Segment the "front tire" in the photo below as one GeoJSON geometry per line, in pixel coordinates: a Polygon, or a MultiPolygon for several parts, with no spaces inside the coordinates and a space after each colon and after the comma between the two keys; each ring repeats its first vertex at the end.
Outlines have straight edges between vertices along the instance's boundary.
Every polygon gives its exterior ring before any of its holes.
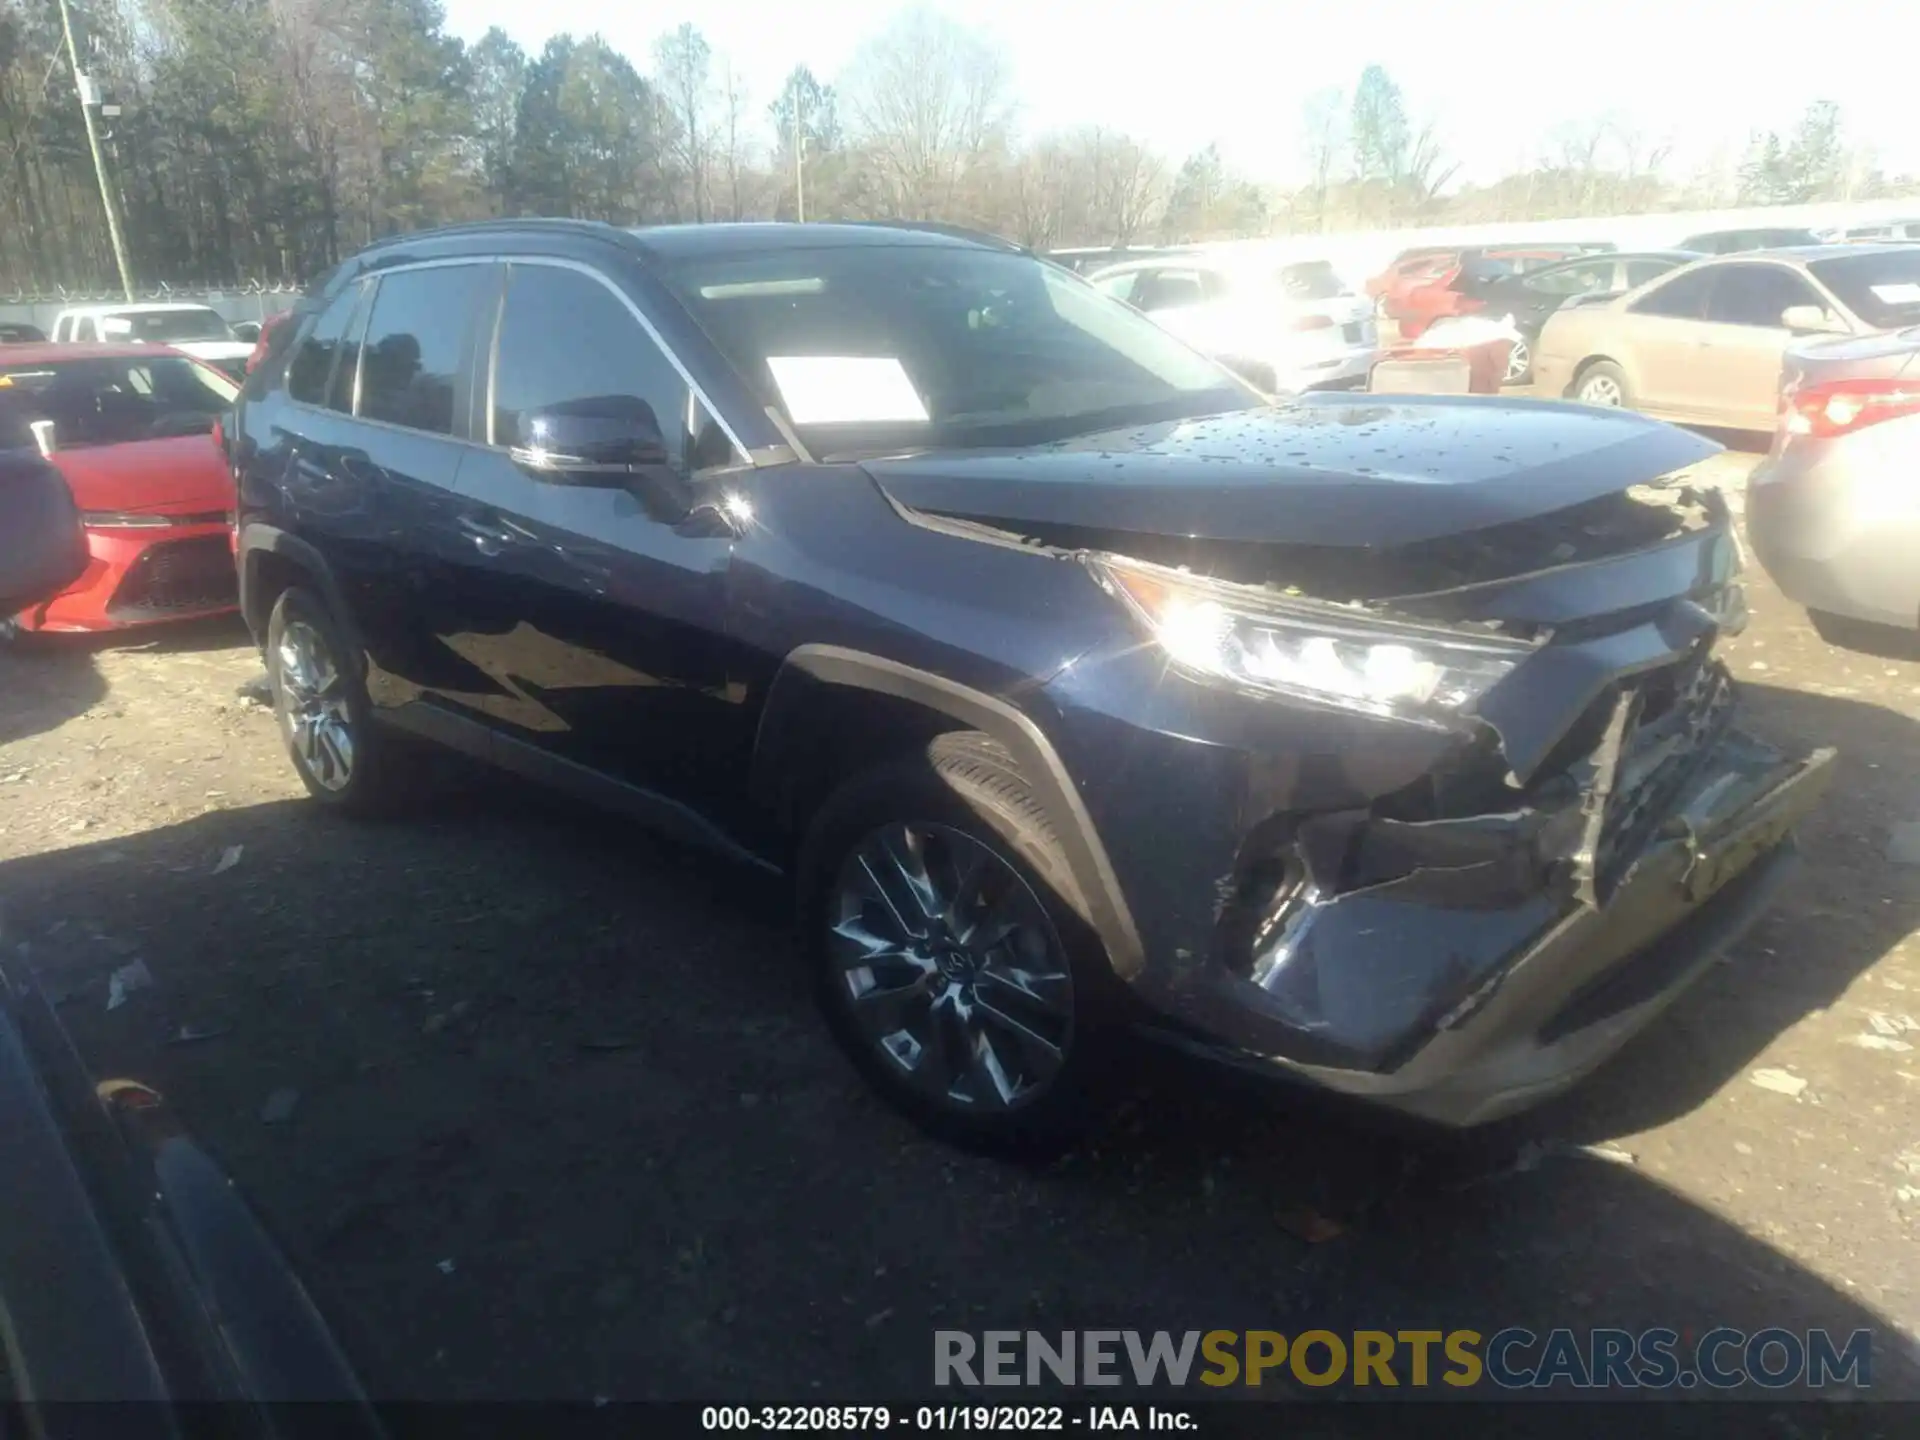
{"type": "Polygon", "coordinates": [[[339,627],[323,603],[309,591],[296,587],[284,591],[273,608],[267,631],[265,660],[274,713],[295,770],[312,799],[330,809],[361,817],[389,813],[400,794],[391,755],[392,739],[376,729],[362,680],[339,627]]]}
{"type": "Polygon", "coordinates": [[[1633,397],[1625,375],[1618,365],[1610,361],[1599,361],[1583,369],[1572,388],[1572,398],[1584,403],[1604,408],[1632,408],[1633,397]]]}
{"type": "Polygon", "coordinates": [[[825,804],[811,827],[798,864],[802,937],[828,1027],[861,1073],[886,1099],[932,1135],[970,1150],[1029,1160],[1047,1159],[1074,1144],[1101,1116],[1110,1097],[1114,1032],[1109,1022],[1114,980],[1102,946],[1067,898],[1073,887],[1052,826],[1008,753],[982,734],[941,735],[921,756],[875,769],[848,782],[825,804]]]}

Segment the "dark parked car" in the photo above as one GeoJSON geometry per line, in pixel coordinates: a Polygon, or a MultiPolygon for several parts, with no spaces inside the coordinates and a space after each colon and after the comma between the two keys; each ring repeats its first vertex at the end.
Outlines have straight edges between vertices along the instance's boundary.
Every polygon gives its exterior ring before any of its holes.
{"type": "Polygon", "coordinates": [[[1615,247],[1609,242],[1536,242],[1528,244],[1454,247],[1421,247],[1402,252],[1388,268],[1365,283],[1367,293],[1375,299],[1379,315],[1396,323],[1403,339],[1414,340],[1438,319],[1475,312],[1480,308],[1472,297],[1475,288],[1506,277],[1517,276],[1582,257],[1612,251],[1615,247]]]}
{"type": "Polygon", "coordinates": [[[1625,293],[1701,256],[1693,252],[1675,250],[1585,255],[1521,272],[1498,269],[1489,273],[1469,270],[1455,283],[1466,299],[1486,314],[1511,316],[1523,339],[1510,353],[1506,384],[1520,384],[1530,376],[1533,348],[1546,321],[1567,301],[1577,296],[1625,293]]]}
{"type": "Polygon", "coordinates": [[[1731,254],[1749,251],[1804,247],[1822,243],[1819,235],[1810,229],[1795,227],[1755,227],[1701,233],[1684,239],[1677,248],[1705,255],[1731,254]]]}
{"type": "Polygon", "coordinates": [[[1063,269],[1011,248],[886,227],[746,225],[623,230],[581,221],[487,223],[382,242],[346,263],[303,301],[293,342],[252,374],[234,423],[243,597],[295,767],[317,801],[352,812],[385,806],[410,774],[404,741],[447,744],[794,878],[804,946],[833,1032],[880,1090],[939,1133],[988,1147],[1057,1145],[1119,1071],[1112,1047],[1128,1027],[1449,1125],[1483,1122],[1561,1090],[1620,1046],[1752,919],[1792,856],[1788,832],[1826,783],[1831,752],[1789,758],[1742,734],[1714,639],[1744,615],[1726,507],[1671,478],[1718,447],[1632,413],[1466,399],[1317,396],[1279,406],[1063,269]]]}
{"type": "Polygon", "coordinates": [[[20,322],[0,322],[0,344],[33,344],[44,343],[46,339],[45,333],[33,325],[20,322]]]}

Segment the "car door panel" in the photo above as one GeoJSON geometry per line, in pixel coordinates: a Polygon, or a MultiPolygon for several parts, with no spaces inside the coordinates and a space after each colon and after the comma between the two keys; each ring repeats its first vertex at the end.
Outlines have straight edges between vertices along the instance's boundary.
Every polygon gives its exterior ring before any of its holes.
{"type": "Polygon", "coordinates": [[[509,454],[519,424],[540,405],[615,393],[645,400],[682,458],[699,446],[687,423],[693,390],[611,282],[580,268],[517,259],[511,263],[493,351],[494,443],[469,452],[460,473],[461,595],[470,626],[447,642],[490,682],[484,701],[468,698],[506,740],[703,809],[726,808],[714,777],[743,777],[751,737],[727,642],[727,592],[734,535],[698,523],[676,526],[652,515],[636,494],[615,484],[564,483],[525,468],[509,454]]]}
{"type": "Polygon", "coordinates": [[[301,433],[292,441],[286,473],[286,503],[299,516],[301,532],[322,552],[367,653],[366,687],[374,705],[385,712],[455,693],[468,677],[443,637],[458,621],[452,566],[459,553],[457,478],[467,446],[464,421],[474,314],[493,268],[481,262],[398,268],[377,277],[366,300],[359,342],[346,341],[329,383],[329,396],[357,413],[298,406],[301,433]]]}
{"type": "Polygon", "coordinates": [[[1701,421],[1746,430],[1771,430],[1775,421],[1781,365],[1792,334],[1780,321],[1785,309],[1798,305],[1823,306],[1823,299],[1798,272],[1782,264],[1755,261],[1725,265],[1710,297],[1700,335],[1696,411],[1701,421]]]}
{"type": "Polygon", "coordinates": [[[1625,367],[1637,406],[1647,413],[1668,418],[1690,418],[1698,408],[1701,390],[1699,373],[1701,321],[1715,281],[1712,270],[1700,270],[1678,276],[1618,310],[1618,361],[1625,367]]]}

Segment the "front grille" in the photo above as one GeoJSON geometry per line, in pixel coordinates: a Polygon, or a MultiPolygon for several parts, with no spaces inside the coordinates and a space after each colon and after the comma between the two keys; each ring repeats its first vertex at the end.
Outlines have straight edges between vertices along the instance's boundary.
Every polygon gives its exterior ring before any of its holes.
{"type": "Polygon", "coordinates": [[[128,571],[108,607],[108,617],[118,621],[158,619],[217,610],[237,603],[237,584],[233,552],[227,535],[213,535],[155,544],[142,553],[128,571]]]}
{"type": "Polygon", "coordinates": [[[1592,864],[1597,888],[1606,892],[1664,818],[1678,790],[1692,774],[1698,759],[1722,734],[1733,712],[1733,683],[1724,666],[1703,650],[1684,663],[1656,672],[1638,682],[1633,695],[1634,712],[1625,730],[1592,864]]]}

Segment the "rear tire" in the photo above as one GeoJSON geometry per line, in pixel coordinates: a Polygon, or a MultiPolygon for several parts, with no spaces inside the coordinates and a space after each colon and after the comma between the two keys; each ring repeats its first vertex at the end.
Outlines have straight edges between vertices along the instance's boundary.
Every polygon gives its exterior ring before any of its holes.
{"type": "Polygon", "coordinates": [[[797,866],[802,944],[814,972],[817,997],[833,1035],[871,1085],[929,1134],[972,1151],[1031,1161],[1052,1158],[1078,1141],[1104,1114],[1114,1093],[1116,981],[1101,943],[1067,898],[1075,891],[1053,827],[1008,752],[984,735],[969,732],[939,736],[920,755],[857,775],[830,797],[810,826],[797,866]]]}
{"type": "Polygon", "coordinates": [[[1605,408],[1633,408],[1634,398],[1624,373],[1618,365],[1610,361],[1597,361],[1581,370],[1570,390],[1571,398],[1587,404],[1605,408]]]}
{"type": "Polygon", "coordinates": [[[394,759],[395,738],[381,730],[372,719],[370,704],[352,650],[324,603],[309,591],[294,586],[282,592],[273,609],[267,630],[265,658],[275,717],[297,774],[313,799],[327,808],[361,818],[391,813],[404,793],[394,759]]]}

